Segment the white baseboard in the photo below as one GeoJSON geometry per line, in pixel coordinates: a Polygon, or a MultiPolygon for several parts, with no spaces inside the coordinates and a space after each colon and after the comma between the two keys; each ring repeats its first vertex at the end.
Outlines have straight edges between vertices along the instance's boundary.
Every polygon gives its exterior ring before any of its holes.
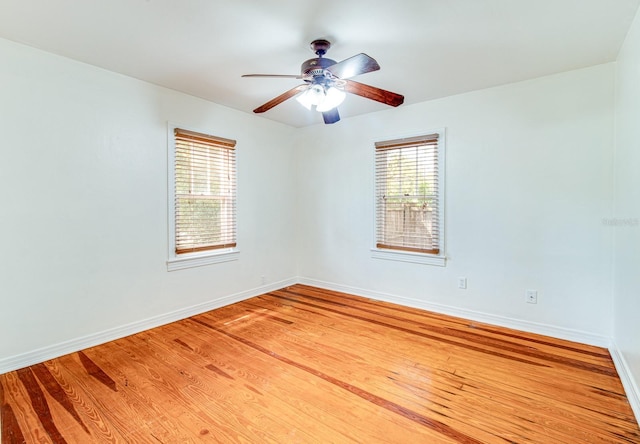
{"type": "Polygon", "coordinates": [[[394,303],[475,321],[518,330],[591,345],[608,348],[612,345],[609,337],[597,335],[587,332],[559,327],[506,317],[429,302],[385,293],[353,287],[302,277],[298,279],[299,283],[317,287],[366,297],[377,300],[394,303]]]}
{"type": "Polygon", "coordinates": [[[298,282],[296,278],[288,279],[234,294],[150,318],[67,341],[38,349],[18,355],[0,359],[0,374],[15,370],[101,344],[186,318],[256,296],[292,285],[298,282]]]}
{"type": "Polygon", "coordinates": [[[615,366],[625,391],[627,397],[635,416],[637,422],[640,423],[640,391],[637,382],[634,378],[632,373],[623,354],[617,346],[614,340],[609,350],[615,366]]]}

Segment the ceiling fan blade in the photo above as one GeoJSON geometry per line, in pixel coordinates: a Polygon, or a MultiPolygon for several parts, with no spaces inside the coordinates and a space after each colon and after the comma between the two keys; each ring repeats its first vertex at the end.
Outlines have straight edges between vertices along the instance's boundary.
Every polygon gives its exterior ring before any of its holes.
{"type": "Polygon", "coordinates": [[[376,60],[363,53],[361,53],[356,55],[330,66],[326,69],[340,79],[347,79],[359,75],[374,71],[381,69],[376,60]]]}
{"type": "Polygon", "coordinates": [[[325,125],[326,124],[332,124],[339,121],[340,119],[339,113],[337,108],[333,109],[322,113],[325,125]]]}
{"type": "Polygon", "coordinates": [[[288,75],[268,74],[246,74],[241,76],[242,77],[261,77],[282,78],[289,78],[302,79],[302,75],[288,75]]]}
{"type": "Polygon", "coordinates": [[[368,85],[349,80],[345,80],[344,91],[354,94],[389,105],[396,107],[400,105],[404,102],[404,96],[399,94],[368,85]]]}
{"type": "Polygon", "coordinates": [[[304,84],[295,87],[278,96],[257,108],[252,111],[255,113],[262,113],[272,108],[290,98],[296,95],[300,92],[308,88],[308,84],[304,84]]]}

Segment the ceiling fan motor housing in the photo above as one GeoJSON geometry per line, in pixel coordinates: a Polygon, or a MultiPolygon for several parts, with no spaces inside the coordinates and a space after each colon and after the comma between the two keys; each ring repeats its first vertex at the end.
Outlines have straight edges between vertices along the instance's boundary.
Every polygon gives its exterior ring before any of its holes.
{"type": "Polygon", "coordinates": [[[301,73],[303,78],[311,80],[320,77],[324,78],[325,74],[324,70],[329,67],[337,63],[336,61],[326,58],[320,57],[307,60],[301,66],[301,73]]]}

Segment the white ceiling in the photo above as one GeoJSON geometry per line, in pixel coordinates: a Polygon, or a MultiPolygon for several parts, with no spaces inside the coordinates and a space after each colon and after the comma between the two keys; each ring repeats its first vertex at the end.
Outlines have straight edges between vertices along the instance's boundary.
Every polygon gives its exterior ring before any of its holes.
{"type": "MultiPolygon", "coordinates": [[[[399,0],[390,1],[362,0],[225,0],[0,0],[0,37],[12,40],[199,97],[250,113],[254,108],[302,82],[294,79],[240,78],[245,73],[298,74],[301,62],[314,56],[308,44],[319,37],[333,42],[327,57],[339,61],[363,51],[380,62],[381,70],[354,78],[353,80],[404,94],[405,105],[488,87],[603,63],[615,60],[638,7],[640,0],[399,0]]],[[[303,108],[294,100],[288,100],[261,116],[298,127],[323,122],[320,114],[303,108]]],[[[384,105],[350,94],[339,110],[343,118],[389,108],[384,105]]]]}

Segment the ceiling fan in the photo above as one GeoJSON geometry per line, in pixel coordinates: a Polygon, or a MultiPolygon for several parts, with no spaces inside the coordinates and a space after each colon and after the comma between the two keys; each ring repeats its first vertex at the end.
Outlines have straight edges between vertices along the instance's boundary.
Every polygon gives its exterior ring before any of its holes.
{"type": "Polygon", "coordinates": [[[329,41],[322,39],[312,41],[310,47],[318,57],[305,61],[301,66],[301,73],[297,75],[247,74],[241,77],[296,78],[306,82],[291,89],[253,110],[256,113],[262,113],[295,96],[298,101],[309,110],[314,106],[317,111],[322,113],[325,124],[331,124],[341,120],[337,107],[345,99],[345,92],[357,95],[396,107],[404,103],[404,96],[385,90],[350,80],[352,77],[381,69],[376,60],[363,53],[358,54],[339,62],[324,57],[331,45],[329,41]]]}

